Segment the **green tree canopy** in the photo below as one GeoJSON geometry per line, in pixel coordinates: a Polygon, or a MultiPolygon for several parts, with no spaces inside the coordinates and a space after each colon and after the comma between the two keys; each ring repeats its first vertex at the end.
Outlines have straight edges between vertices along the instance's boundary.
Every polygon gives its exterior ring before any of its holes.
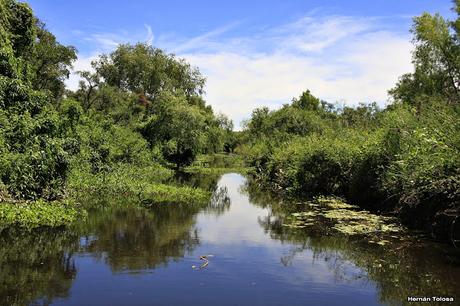
{"type": "Polygon", "coordinates": [[[37,35],[30,53],[31,53],[29,60],[33,74],[32,79],[32,85],[35,90],[45,90],[49,91],[55,99],[60,99],[64,92],[65,87],[64,80],[68,78],[73,61],[77,60],[76,49],[71,46],[65,46],[56,41],[56,37],[46,29],[44,23],[38,20],[36,22],[36,31],[37,35]]]}
{"type": "Polygon", "coordinates": [[[205,146],[207,137],[207,115],[198,106],[190,106],[187,101],[183,96],[176,96],[170,93],[162,93],[157,99],[152,115],[141,125],[140,130],[142,134],[152,145],[161,145],[164,156],[171,162],[179,166],[188,165],[194,160],[195,156],[203,150],[205,146]]]}
{"type": "Polygon", "coordinates": [[[33,73],[31,68],[29,55],[36,41],[36,20],[27,4],[6,0],[0,2],[0,8],[2,23],[0,30],[0,39],[2,43],[0,47],[0,173],[0,183],[6,184],[10,193],[15,197],[30,199],[42,197],[49,198],[54,198],[59,195],[63,187],[67,173],[68,164],[63,146],[65,140],[61,136],[63,127],[49,97],[42,92],[34,91],[31,80],[33,73]]]}
{"type": "MultiPolygon", "coordinates": [[[[450,103],[459,105],[460,101],[460,49],[459,30],[460,20],[458,16],[455,21],[451,22],[447,20],[438,14],[432,15],[425,12],[423,15],[414,18],[414,23],[411,31],[414,35],[414,40],[415,48],[413,55],[414,72],[403,75],[396,86],[396,87],[389,91],[396,101],[400,101],[414,105],[418,105],[421,97],[426,96],[438,96],[444,98],[450,103]]],[[[456,0],[454,9],[459,15],[460,11],[460,1],[456,0]]]]}
{"type": "Polygon", "coordinates": [[[102,55],[96,64],[96,70],[104,79],[108,85],[114,86],[126,91],[144,95],[148,100],[155,101],[162,92],[167,91],[175,93],[182,93],[188,98],[202,94],[204,89],[205,79],[200,73],[198,69],[192,67],[182,59],[178,59],[174,55],[166,54],[163,50],[146,45],[146,44],[139,43],[135,45],[121,45],[113,52],[108,55],[102,55]]]}

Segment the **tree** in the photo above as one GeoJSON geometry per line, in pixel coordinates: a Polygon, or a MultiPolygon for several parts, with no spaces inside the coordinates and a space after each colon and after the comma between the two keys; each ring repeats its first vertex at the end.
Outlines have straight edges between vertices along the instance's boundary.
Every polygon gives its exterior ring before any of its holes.
{"type": "Polygon", "coordinates": [[[82,94],[83,106],[87,112],[93,104],[97,98],[97,93],[96,91],[99,86],[101,82],[101,79],[98,73],[92,73],[89,71],[78,71],[78,74],[84,79],[79,81],[79,92],[82,94]]]}
{"type": "Polygon", "coordinates": [[[317,111],[320,107],[320,105],[321,101],[317,98],[312,95],[310,91],[311,90],[305,90],[298,99],[293,98],[292,104],[293,106],[298,107],[302,109],[307,110],[317,111]]]}
{"type": "Polygon", "coordinates": [[[267,119],[270,113],[268,107],[261,107],[263,108],[258,108],[254,110],[253,110],[251,118],[246,124],[249,131],[257,136],[265,131],[265,127],[264,126],[267,119]]]}
{"type": "Polygon", "coordinates": [[[39,90],[46,90],[50,92],[55,99],[59,100],[62,96],[65,89],[64,80],[68,78],[72,64],[77,59],[76,50],[73,46],[65,46],[57,42],[56,38],[53,34],[46,30],[44,23],[36,19],[36,26],[35,26],[37,35],[31,50],[31,55],[28,60],[30,64],[33,75],[31,82],[34,89],[39,90]]]}
{"type": "MultiPolygon", "coordinates": [[[[414,37],[415,50],[413,54],[414,73],[409,73],[402,76],[396,87],[389,91],[395,100],[413,105],[420,109],[421,98],[425,96],[438,96],[446,99],[449,103],[458,105],[460,101],[460,48],[459,31],[460,19],[457,17],[456,21],[450,22],[438,14],[432,15],[425,13],[422,16],[414,18],[414,24],[412,30],[414,37]]],[[[459,5],[460,0],[455,1],[455,10],[459,15],[460,11],[459,5]]]]}
{"type": "Polygon", "coordinates": [[[168,91],[177,94],[184,94],[187,99],[203,94],[205,79],[200,73],[198,69],[192,67],[182,59],[177,59],[174,55],[166,54],[163,50],[139,43],[135,45],[120,45],[115,51],[108,55],[102,55],[96,63],[96,70],[104,79],[108,85],[114,86],[126,91],[143,95],[149,100],[155,102],[162,92],[168,91]]]}
{"type": "Polygon", "coordinates": [[[233,121],[229,119],[229,118],[222,114],[221,114],[217,116],[217,121],[219,125],[220,130],[222,130],[223,134],[223,147],[224,151],[228,153],[232,153],[236,147],[237,145],[237,139],[233,129],[234,128],[233,121]]]}
{"type": "Polygon", "coordinates": [[[152,148],[160,149],[166,159],[178,167],[190,164],[198,153],[209,153],[221,151],[227,135],[219,121],[215,116],[211,107],[207,106],[202,96],[205,80],[197,69],[192,67],[182,59],[178,58],[159,49],[141,43],[134,45],[121,45],[113,52],[107,55],[103,55],[96,61],[92,63],[95,72],[79,72],[83,79],[80,83],[80,88],[70,96],[80,101],[85,109],[103,113],[112,117],[116,123],[121,123],[132,127],[137,126],[142,135],[150,144],[152,148]]]}
{"type": "Polygon", "coordinates": [[[28,5],[24,3],[19,3],[13,0],[2,0],[0,3],[0,46],[9,46],[14,53],[15,56],[20,56],[29,51],[36,37],[34,23],[35,18],[32,13],[32,11],[28,5]]]}
{"type": "Polygon", "coordinates": [[[152,115],[141,125],[139,129],[142,135],[150,142],[151,146],[160,145],[166,159],[179,167],[191,164],[197,154],[203,150],[206,143],[207,132],[206,115],[198,106],[190,106],[187,102],[184,96],[176,96],[171,93],[162,93],[157,99],[152,115]]]}
{"type": "Polygon", "coordinates": [[[0,12],[2,12],[2,26],[0,30],[0,39],[3,43],[0,48],[0,182],[6,185],[9,193],[16,198],[25,199],[47,198],[52,199],[58,197],[63,188],[67,174],[68,161],[66,153],[63,148],[64,140],[61,136],[61,122],[47,95],[42,92],[33,90],[30,66],[30,51],[36,39],[35,33],[35,20],[29,7],[25,4],[7,0],[0,2],[0,12]]]}

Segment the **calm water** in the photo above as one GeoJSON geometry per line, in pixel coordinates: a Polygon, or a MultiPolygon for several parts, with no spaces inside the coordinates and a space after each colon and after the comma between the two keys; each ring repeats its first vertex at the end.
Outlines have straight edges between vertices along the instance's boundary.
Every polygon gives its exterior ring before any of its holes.
{"type": "Polygon", "coordinates": [[[4,236],[0,238],[0,305],[202,305],[358,305],[405,304],[408,295],[421,296],[439,295],[460,297],[460,266],[456,252],[442,251],[439,245],[409,239],[383,247],[343,236],[329,235],[322,230],[313,231],[289,229],[282,226],[283,206],[274,203],[239,174],[226,174],[219,178],[180,178],[191,184],[215,190],[215,195],[209,207],[202,210],[171,205],[148,209],[120,206],[93,211],[87,220],[66,231],[45,231],[40,233],[4,236]],[[205,263],[198,257],[211,254],[208,265],[202,269],[192,269],[205,263]]]}

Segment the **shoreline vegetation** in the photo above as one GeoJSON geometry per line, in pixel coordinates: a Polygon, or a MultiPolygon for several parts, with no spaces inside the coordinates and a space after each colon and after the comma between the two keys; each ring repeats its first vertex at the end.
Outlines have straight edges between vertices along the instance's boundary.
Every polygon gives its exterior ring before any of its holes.
{"type": "Polygon", "coordinates": [[[457,12],[457,19],[450,21],[437,14],[432,15],[427,13],[413,19],[412,31],[414,47],[413,58],[414,72],[401,76],[395,87],[389,90],[392,103],[382,110],[376,103],[360,104],[356,107],[338,106],[319,99],[308,90],[276,111],[265,107],[254,110],[250,119],[245,123],[236,152],[246,157],[252,174],[260,185],[279,194],[296,199],[312,199],[324,195],[342,198],[347,202],[380,215],[394,215],[405,225],[411,228],[424,231],[435,239],[454,243],[460,239],[460,143],[460,1],[456,0],[452,11],[457,12]]]}
{"type": "MultiPolygon", "coordinates": [[[[66,90],[64,83],[77,56],[76,49],[59,43],[56,38],[34,14],[28,5],[14,0],[1,0],[0,5],[0,224],[2,229],[15,226],[32,229],[42,226],[53,227],[65,226],[84,217],[86,210],[97,204],[88,197],[102,198],[101,203],[109,204],[108,198],[123,199],[145,206],[170,203],[199,206],[208,203],[212,193],[208,190],[168,182],[178,170],[188,168],[201,153],[210,155],[220,152],[232,152],[235,146],[232,121],[221,114],[216,114],[203,98],[205,79],[197,69],[181,59],[146,44],[121,45],[110,54],[103,54],[92,63],[93,71],[79,71],[82,80],[77,91],[66,90]]],[[[195,165],[192,169],[200,171],[195,165]]]]}
{"type": "MultiPolygon", "coordinates": [[[[382,110],[375,102],[352,107],[340,106],[318,99],[308,90],[278,110],[256,109],[241,131],[233,131],[233,122],[224,115],[215,113],[203,98],[205,81],[199,70],[182,59],[146,44],[119,45],[115,51],[101,55],[92,62],[92,71],[80,71],[81,81],[77,91],[66,90],[64,83],[77,56],[76,48],[60,44],[26,4],[11,0],[1,0],[0,5],[0,232],[9,227],[33,229],[40,227],[62,227],[84,218],[95,202],[88,199],[101,196],[100,205],[109,205],[110,199],[124,199],[144,206],[174,204],[203,206],[210,201],[213,190],[176,183],[174,177],[179,174],[215,176],[227,172],[245,173],[253,177],[260,186],[289,199],[314,199],[313,204],[326,195],[329,207],[336,197],[344,199],[341,207],[320,214],[340,222],[334,226],[340,232],[397,229],[383,222],[389,213],[408,227],[423,230],[439,240],[452,241],[460,238],[460,225],[455,226],[460,209],[460,18],[450,22],[439,15],[424,14],[414,19],[413,30],[415,50],[413,54],[414,72],[402,76],[394,88],[388,91],[393,102],[382,110]],[[347,202],[371,212],[365,218],[356,215],[347,202]],[[354,225],[345,228],[343,220],[354,225]]],[[[300,228],[312,222],[308,211],[292,213],[292,227],[300,228]]],[[[455,1],[454,11],[460,14],[460,1],[455,1]]]]}
{"type": "MultiPolygon", "coordinates": [[[[413,54],[414,72],[401,76],[397,84],[389,92],[393,103],[382,110],[376,103],[361,104],[357,107],[339,107],[317,98],[308,90],[276,111],[263,108],[254,110],[243,131],[243,140],[236,152],[247,156],[254,175],[261,184],[272,190],[289,196],[310,198],[320,195],[330,195],[340,197],[353,204],[380,214],[385,213],[395,214],[408,227],[424,230],[436,239],[454,242],[460,240],[460,227],[457,221],[460,214],[460,30],[460,18],[450,22],[439,15],[425,14],[415,18],[412,30],[415,47],[413,54]]],[[[454,11],[460,14],[460,1],[455,1],[454,11]]]]}

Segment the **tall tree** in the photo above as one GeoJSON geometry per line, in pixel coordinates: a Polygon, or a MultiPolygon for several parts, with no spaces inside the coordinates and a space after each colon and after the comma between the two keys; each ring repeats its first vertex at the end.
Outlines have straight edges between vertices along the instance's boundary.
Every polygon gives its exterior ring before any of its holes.
{"type": "MultiPolygon", "coordinates": [[[[460,47],[459,30],[460,20],[459,16],[453,23],[447,20],[438,14],[432,15],[425,13],[418,17],[414,18],[414,24],[411,31],[414,35],[414,40],[415,48],[413,55],[414,72],[403,75],[396,86],[389,92],[396,100],[415,105],[419,107],[420,97],[425,96],[438,96],[444,98],[451,104],[460,104],[460,47]]],[[[454,9],[460,17],[460,1],[456,0],[454,9]]]]}
{"type": "Polygon", "coordinates": [[[152,146],[160,144],[165,158],[179,167],[190,164],[198,153],[202,152],[206,143],[207,134],[207,114],[198,107],[189,105],[183,96],[176,96],[170,93],[162,93],[157,99],[154,109],[154,114],[146,121],[141,126],[140,131],[145,138],[149,141],[152,146]]]}
{"type": "Polygon", "coordinates": [[[149,46],[145,44],[139,43],[135,45],[120,45],[117,50],[108,55],[102,55],[96,65],[96,71],[104,78],[108,85],[115,86],[123,90],[144,95],[149,101],[155,101],[162,92],[168,91],[177,94],[183,94],[189,99],[194,96],[201,95],[204,89],[205,79],[200,73],[198,69],[192,67],[182,59],[178,59],[174,55],[166,54],[163,50],[149,46]]]}

